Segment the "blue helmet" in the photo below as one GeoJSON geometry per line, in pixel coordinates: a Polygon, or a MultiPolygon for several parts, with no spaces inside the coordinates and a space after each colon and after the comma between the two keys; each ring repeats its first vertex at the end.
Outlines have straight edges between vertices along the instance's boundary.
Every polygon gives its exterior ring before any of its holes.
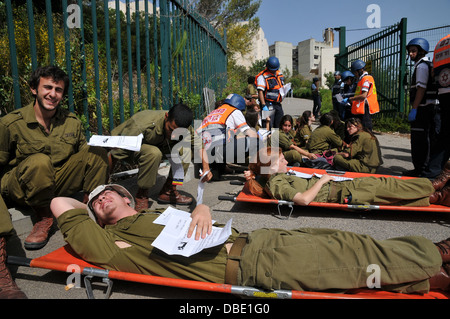
{"type": "Polygon", "coordinates": [[[280,65],[279,59],[277,57],[273,56],[269,58],[267,61],[266,66],[270,71],[275,71],[279,69],[280,65]]]}
{"type": "Polygon", "coordinates": [[[415,38],[411,40],[406,47],[408,50],[410,46],[416,46],[418,47],[427,53],[429,52],[429,43],[426,39],[422,38],[415,38]]]}
{"type": "Polygon", "coordinates": [[[352,62],[351,67],[351,71],[354,72],[358,70],[365,69],[363,68],[367,65],[366,64],[364,61],[360,60],[354,60],[356,61],[352,62]]]}
{"type": "Polygon", "coordinates": [[[224,103],[228,104],[240,110],[240,111],[244,111],[246,107],[246,103],[244,98],[238,94],[231,94],[225,99],[224,103]]]}
{"type": "Polygon", "coordinates": [[[347,78],[351,77],[354,77],[354,74],[350,71],[344,71],[343,73],[342,71],[341,78],[344,82],[347,78]]]}

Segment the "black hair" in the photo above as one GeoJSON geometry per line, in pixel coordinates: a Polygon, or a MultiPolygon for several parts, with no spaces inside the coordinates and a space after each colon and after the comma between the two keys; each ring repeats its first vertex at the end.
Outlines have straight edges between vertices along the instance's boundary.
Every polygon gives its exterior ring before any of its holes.
{"type": "Polygon", "coordinates": [[[283,124],[287,121],[289,121],[290,122],[292,127],[294,126],[294,121],[291,115],[287,114],[283,115],[283,116],[280,121],[279,126],[281,128],[283,124]]]}
{"type": "Polygon", "coordinates": [[[334,119],[333,117],[330,113],[326,113],[322,115],[320,119],[320,124],[323,125],[330,126],[332,123],[334,119]]]}
{"type": "Polygon", "coordinates": [[[251,127],[255,129],[258,123],[259,112],[256,111],[252,109],[248,109],[245,114],[246,123],[251,127]]]}
{"type": "Polygon", "coordinates": [[[187,128],[192,124],[193,118],[193,113],[191,109],[186,105],[181,103],[175,105],[169,110],[168,115],[168,121],[175,121],[175,124],[180,128],[187,128]]]}
{"type": "Polygon", "coordinates": [[[64,95],[66,95],[69,87],[69,78],[67,74],[63,70],[56,66],[50,65],[49,66],[39,67],[33,71],[28,82],[31,89],[35,90],[38,88],[39,84],[41,78],[52,78],[52,80],[56,82],[63,81],[64,83],[64,95]]]}
{"type": "Polygon", "coordinates": [[[308,125],[309,119],[311,116],[312,112],[309,110],[305,111],[304,111],[302,115],[299,119],[298,128],[299,129],[303,128],[306,125],[308,125]]]}

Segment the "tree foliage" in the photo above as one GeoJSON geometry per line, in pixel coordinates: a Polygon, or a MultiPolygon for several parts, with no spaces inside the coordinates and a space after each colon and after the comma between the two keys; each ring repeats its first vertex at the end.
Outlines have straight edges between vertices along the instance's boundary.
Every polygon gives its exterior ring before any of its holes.
{"type": "Polygon", "coordinates": [[[259,18],[255,16],[260,6],[262,0],[191,0],[194,9],[207,19],[218,31],[227,36],[228,56],[229,60],[233,62],[235,54],[239,53],[245,55],[253,38],[259,30],[259,18]]]}

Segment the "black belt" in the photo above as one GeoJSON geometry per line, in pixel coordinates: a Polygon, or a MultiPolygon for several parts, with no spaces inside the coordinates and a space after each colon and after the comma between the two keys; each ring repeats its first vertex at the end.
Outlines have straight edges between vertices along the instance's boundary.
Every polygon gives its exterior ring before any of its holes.
{"type": "Polygon", "coordinates": [[[240,258],[239,257],[241,256],[243,249],[247,243],[248,239],[248,233],[241,233],[234,242],[230,250],[226,266],[225,277],[225,284],[238,285],[238,274],[240,258]]]}

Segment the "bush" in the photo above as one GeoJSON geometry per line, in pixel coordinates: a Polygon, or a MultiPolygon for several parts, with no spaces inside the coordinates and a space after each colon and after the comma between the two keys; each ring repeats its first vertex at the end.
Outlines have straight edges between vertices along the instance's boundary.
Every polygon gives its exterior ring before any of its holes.
{"type": "Polygon", "coordinates": [[[381,115],[377,116],[373,119],[374,130],[382,132],[393,132],[406,133],[410,133],[410,125],[408,121],[404,117],[397,113],[394,117],[389,117],[381,115]]]}

